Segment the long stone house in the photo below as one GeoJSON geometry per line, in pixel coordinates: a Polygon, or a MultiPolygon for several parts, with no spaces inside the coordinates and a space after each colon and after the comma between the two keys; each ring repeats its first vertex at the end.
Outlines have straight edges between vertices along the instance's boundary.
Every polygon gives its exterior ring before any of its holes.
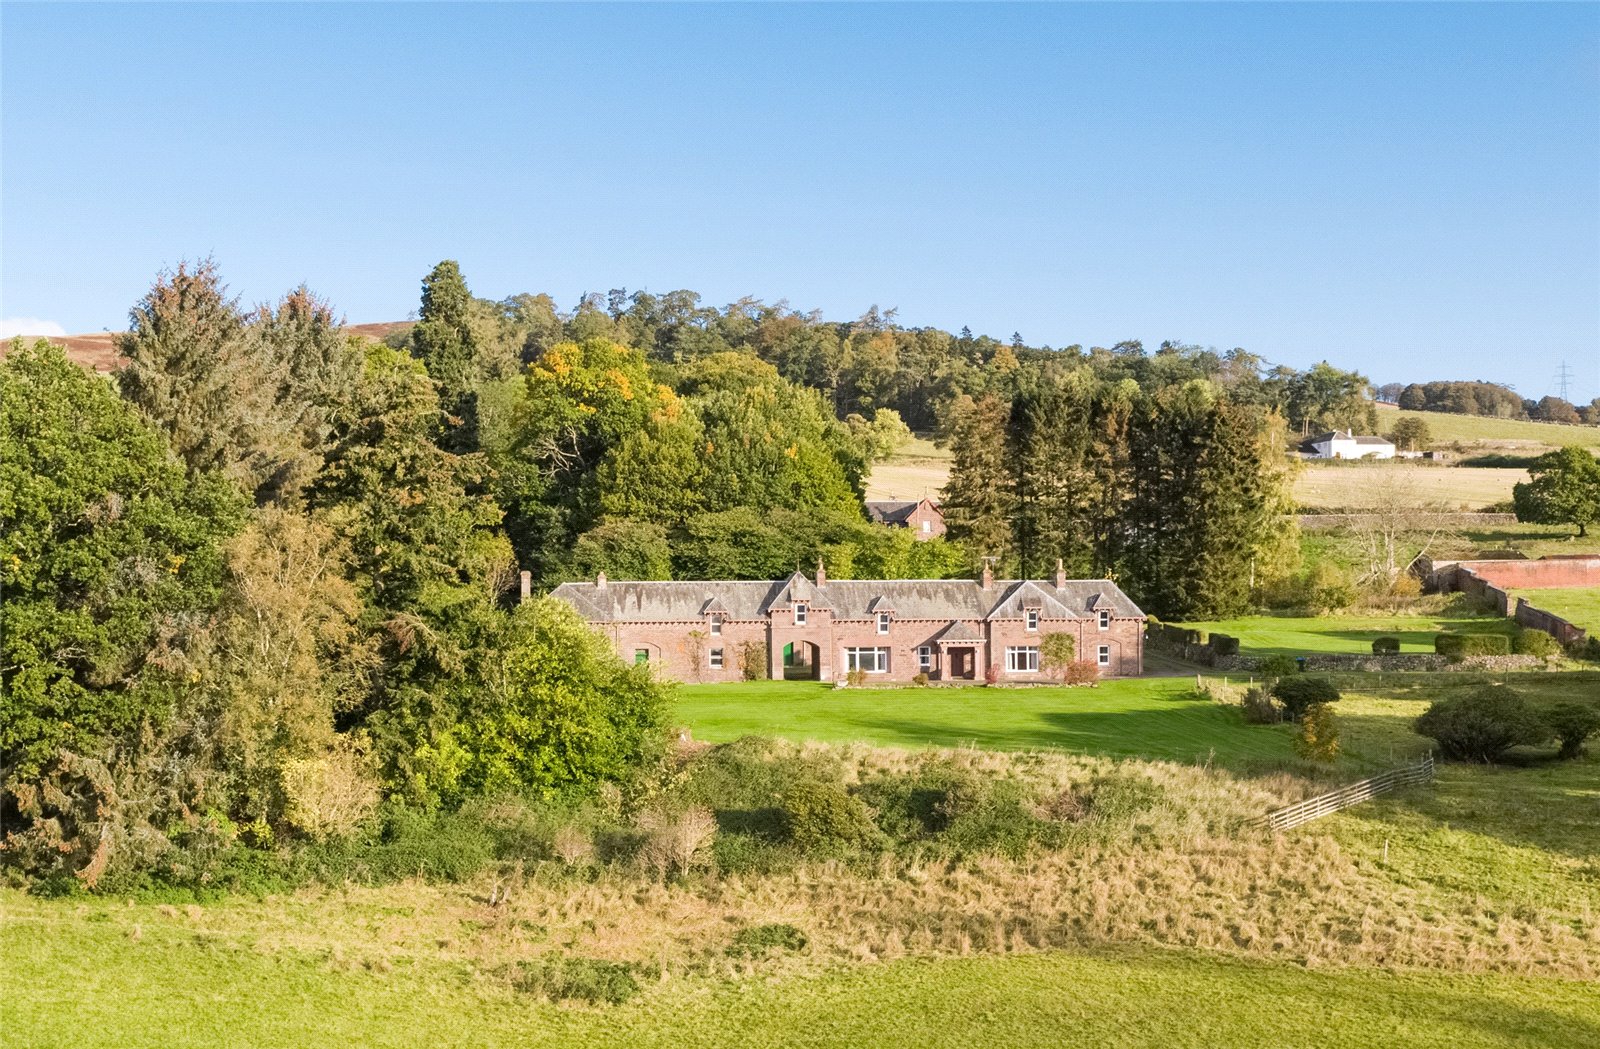
{"type": "Polygon", "coordinates": [[[1094,663],[1104,677],[1142,674],[1145,615],[1111,580],[1068,580],[1058,565],[1054,580],[995,580],[987,569],[979,580],[828,580],[820,563],[814,579],[798,573],[776,581],[608,581],[603,574],[591,582],[562,584],[553,591],[609,637],[624,660],[655,666],[662,675],[685,681],[733,681],[745,677],[747,664],[755,677],[842,680],[850,670],[861,669],[869,681],[908,682],[921,672],[934,682],[984,682],[992,669],[999,682],[1049,681],[1040,663],[1040,639],[1061,631],[1073,636],[1078,660],[1094,663]]]}
{"type": "Polygon", "coordinates": [[[939,504],[928,498],[924,497],[915,501],[900,501],[868,500],[864,505],[869,520],[886,526],[910,529],[919,542],[939,537],[946,533],[946,525],[939,504]]]}

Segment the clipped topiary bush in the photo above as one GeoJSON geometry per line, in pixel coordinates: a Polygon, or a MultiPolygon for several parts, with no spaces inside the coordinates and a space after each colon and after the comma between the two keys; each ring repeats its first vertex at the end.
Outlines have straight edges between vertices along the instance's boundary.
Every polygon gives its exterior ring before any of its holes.
{"type": "Polygon", "coordinates": [[[1297,676],[1278,680],[1272,687],[1271,693],[1283,706],[1286,715],[1292,720],[1299,720],[1308,709],[1314,706],[1338,702],[1342,695],[1329,678],[1313,676],[1297,676]]]}
{"type": "Polygon", "coordinates": [[[1455,633],[1443,632],[1435,636],[1435,652],[1453,661],[1459,661],[1469,657],[1511,654],[1511,639],[1503,634],[1479,633],[1455,633]]]}
{"type": "Polygon", "coordinates": [[[1394,637],[1380,637],[1374,639],[1371,644],[1371,651],[1376,655],[1384,655],[1397,654],[1400,649],[1399,639],[1394,637]]]}
{"type": "Polygon", "coordinates": [[[1062,671],[1061,679],[1063,685],[1078,687],[1094,687],[1098,685],[1100,678],[1100,669],[1094,662],[1086,661],[1077,661],[1070,664],[1062,671]]]}
{"type": "Polygon", "coordinates": [[[1230,656],[1239,654],[1240,642],[1238,638],[1230,635],[1214,633],[1210,635],[1210,642],[1213,652],[1220,656],[1230,656]]]}
{"type": "Polygon", "coordinates": [[[1551,737],[1551,728],[1513,691],[1503,686],[1488,686],[1466,694],[1435,702],[1414,723],[1415,732],[1436,740],[1445,754],[1453,758],[1491,763],[1500,759],[1508,749],[1520,745],[1538,745],[1551,737]]]}
{"type": "Polygon", "coordinates": [[[1535,629],[1521,628],[1516,632],[1511,641],[1511,651],[1517,654],[1524,654],[1544,658],[1558,656],[1562,650],[1555,637],[1544,631],[1535,629]]]}

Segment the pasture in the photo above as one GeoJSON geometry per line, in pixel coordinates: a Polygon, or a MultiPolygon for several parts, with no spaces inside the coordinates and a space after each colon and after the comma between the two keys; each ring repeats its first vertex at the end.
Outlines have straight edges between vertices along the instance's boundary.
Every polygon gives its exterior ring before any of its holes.
{"type": "Polygon", "coordinates": [[[1285,761],[1292,755],[1287,735],[1247,732],[1239,712],[1193,695],[1193,678],[1111,679],[1094,688],[1036,687],[1011,688],[927,687],[837,689],[827,683],[791,681],[680,686],[675,717],[699,739],[719,743],[750,735],[828,742],[865,742],[882,746],[917,747],[974,747],[1001,750],[1055,749],[1113,756],[1139,756],[1189,762],[1226,758],[1231,761],[1285,761]]]}
{"type": "Polygon", "coordinates": [[[1256,656],[1326,654],[1371,654],[1371,642],[1378,637],[1397,637],[1402,653],[1433,653],[1435,635],[1442,631],[1477,633],[1512,633],[1516,625],[1503,616],[1437,615],[1292,617],[1263,615],[1178,624],[1209,633],[1223,633],[1240,639],[1240,654],[1256,656]]]}
{"type": "Polygon", "coordinates": [[[1428,425],[1432,445],[1455,444],[1467,451],[1514,450],[1527,454],[1550,448],[1571,445],[1600,448],[1600,427],[1490,418],[1440,412],[1403,410],[1378,404],[1379,433],[1390,432],[1399,418],[1418,418],[1428,425]]]}

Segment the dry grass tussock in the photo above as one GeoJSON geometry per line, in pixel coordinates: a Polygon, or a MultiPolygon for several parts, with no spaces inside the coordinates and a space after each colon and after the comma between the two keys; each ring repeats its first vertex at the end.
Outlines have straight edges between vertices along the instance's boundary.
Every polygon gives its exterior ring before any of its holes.
{"type": "MultiPolygon", "coordinates": [[[[716,821],[706,809],[643,818],[640,862],[630,867],[595,865],[592,841],[571,829],[558,834],[555,854],[468,885],[409,884],[310,890],[256,904],[231,904],[182,912],[130,907],[112,915],[130,928],[177,922],[199,935],[262,951],[316,952],[334,965],[381,970],[421,957],[464,963],[491,977],[519,964],[570,956],[636,963],[651,972],[739,977],[795,967],[1118,944],[1178,946],[1320,966],[1384,966],[1508,972],[1585,979],[1600,977],[1600,917],[1585,899],[1559,910],[1496,901],[1423,883],[1404,885],[1313,827],[1277,837],[1239,824],[1296,792],[1290,780],[1244,780],[1205,768],[1070,756],[957,751],[936,756],[991,779],[1027,783],[1042,812],[1077,821],[1076,788],[1108,774],[1145,777],[1160,798],[1110,833],[1083,835],[1065,847],[1012,858],[989,855],[931,859],[886,852],[864,863],[813,861],[776,874],[717,874],[709,868],[716,821]],[[754,958],[729,950],[740,930],[777,923],[792,925],[805,935],[804,950],[754,958]]],[[[773,745],[774,761],[801,751],[834,761],[847,783],[914,770],[929,754],[870,748],[773,745]]]]}

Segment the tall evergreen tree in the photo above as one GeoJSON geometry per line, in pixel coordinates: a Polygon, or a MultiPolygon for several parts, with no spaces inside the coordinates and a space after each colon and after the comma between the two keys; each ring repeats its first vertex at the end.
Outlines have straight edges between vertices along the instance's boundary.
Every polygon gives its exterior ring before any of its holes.
{"type": "Polygon", "coordinates": [[[452,451],[462,453],[478,450],[477,394],[478,346],[472,327],[472,298],[457,263],[450,259],[437,264],[423,282],[419,320],[412,333],[413,351],[423,362],[438,388],[445,424],[442,445],[452,451]]]}
{"type": "Polygon", "coordinates": [[[261,502],[270,501],[293,489],[306,464],[296,425],[297,410],[280,399],[285,388],[285,366],[258,340],[250,338],[235,299],[229,297],[214,263],[207,258],[191,268],[182,262],[174,272],[164,272],[130,313],[130,330],[118,338],[118,349],[127,362],[117,377],[121,393],[166,437],[193,475],[216,470],[261,502]]]}
{"type": "Polygon", "coordinates": [[[951,442],[953,455],[949,479],[940,497],[950,538],[968,550],[973,559],[998,558],[1002,567],[1009,567],[1015,555],[1013,520],[1016,502],[1012,472],[1008,466],[1007,405],[992,394],[966,401],[956,407],[956,421],[951,442]]]}

